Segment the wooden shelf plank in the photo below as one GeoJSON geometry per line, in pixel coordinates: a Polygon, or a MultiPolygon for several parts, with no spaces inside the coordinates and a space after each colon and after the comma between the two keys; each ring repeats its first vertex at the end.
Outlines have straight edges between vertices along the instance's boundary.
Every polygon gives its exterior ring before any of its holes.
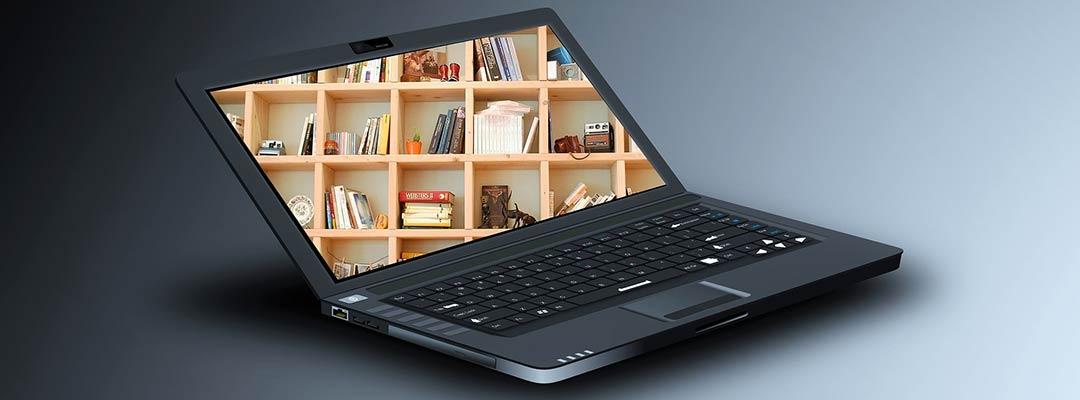
{"type": "Polygon", "coordinates": [[[305,229],[306,234],[310,237],[336,240],[397,238],[412,239],[458,239],[483,237],[507,231],[509,229],[305,229]]]}
{"type": "Polygon", "coordinates": [[[383,169],[391,162],[399,164],[401,168],[412,169],[463,169],[465,161],[475,163],[475,167],[481,169],[502,168],[515,169],[536,167],[541,161],[551,162],[551,168],[563,169],[572,168],[596,168],[610,165],[617,161],[626,161],[628,167],[645,167],[650,165],[642,153],[606,153],[572,154],[559,153],[539,154],[529,154],[467,154],[371,155],[263,156],[256,156],[256,160],[266,169],[289,170],[299,170],[311,168],[315,163],[322,163],[336,170],[349,169],[383,169]]]}

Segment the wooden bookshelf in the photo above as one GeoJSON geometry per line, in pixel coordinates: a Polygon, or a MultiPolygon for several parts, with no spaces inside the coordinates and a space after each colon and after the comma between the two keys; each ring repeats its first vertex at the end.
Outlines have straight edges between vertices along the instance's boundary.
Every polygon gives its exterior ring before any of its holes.
{"type": "Polygon", "coordinates": [[[621,198],[629,187],[638,192],[663,184],[642,154],[630,152],[628,135],[588,81],[546,81],[546,51],[560,46],[557,38],[544,27],[511,32],[527,81],[475,82],[471,42],[447,46],[449,61],[462,64],[461,82],[399,82],[402,56],[387,59],[388,83],[337,83],[338,68],[319,71],[319,84],[253,84],[212,93],[223,110],[245,117],[242,141],[254,153],[263,139],[284,140],[288,153],[295,150],[304,116],[316,112],[314,155],[256,156],[257,161],[284,198],[303,194],[313,199],[316,217],[307,233],[328,262],[332,262],[331,254],[355,262],[369,262],[382,258],[387,263],[396,262],[401,251],[428,251],[499,233],[506,229],[480,229],[480,186],[491,184],[508,184],[513,192],[511,206],[515,201],[522,210],[540,220],[552,217],[547,192],[555,190],[555,202],[561,202],[578,181],[586,182],[590,194],[613,192],[621,198]],[[534,145],[524,154],[472,154],[472,114],[486,107],[486,102],[509,99],[527,104],[535,110],[527,116],[526,129],[534,114],[540,121],[534,145]],[[339,183],[367,194],[373,213],[387,215],[390,228],[361,230],[327,229],[322,192],[339,183]],[[401,190],[451,190],[455,195],[453,228],[449,229],[401,229],[397,193],[401,190]],[[327,132],[361,131],[368,116],[391,114],[389,155],[322,155],[327,132]],[[437,115],[454,106],[466,107],[465,154],[404,154],[404,143],[415,131],[421,135],[426,150],[437,115]],[[615,137],[613,153],[594,153],[582,160],[549,151],[549,115],[551,135],[580,134],[584,122],[611,121],[615,137]]]}

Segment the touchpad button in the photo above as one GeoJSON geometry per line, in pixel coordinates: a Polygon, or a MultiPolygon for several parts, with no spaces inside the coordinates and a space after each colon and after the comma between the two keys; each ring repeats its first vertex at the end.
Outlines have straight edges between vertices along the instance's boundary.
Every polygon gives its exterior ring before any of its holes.
{"type": "Polygon", "coordinates": [[[674,320],[748,296],[748,294],[707,281],[703,281],[674,288],[622,306],[622,308],[651,317],[667,321],[674,320]]]}

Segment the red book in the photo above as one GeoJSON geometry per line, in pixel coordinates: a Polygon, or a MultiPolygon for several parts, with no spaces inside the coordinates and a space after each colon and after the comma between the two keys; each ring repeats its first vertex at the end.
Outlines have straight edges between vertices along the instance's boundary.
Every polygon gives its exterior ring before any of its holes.
{"type": "Polygon", "coordinates": [[[450,203],[453,199],[453,193],[446,191],[424,191],[412,190],[410,191],[403,191],[399,192],[399,201],[402,202],[430,203],[450,203]]]}

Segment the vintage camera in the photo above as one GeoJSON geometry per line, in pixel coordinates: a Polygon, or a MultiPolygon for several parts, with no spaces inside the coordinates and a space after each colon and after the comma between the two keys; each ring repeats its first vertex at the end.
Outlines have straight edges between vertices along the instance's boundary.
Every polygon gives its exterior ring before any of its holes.
{"type": "Polygon", "coordinates": [[[261,144],[261,146],[258,152],[258,155],[286,155],[285,150],[283,142],[279,140],[264,140],[261,144]]]}
{"type": "Polygon", "coordinates": [[[582,75],[580,70],[576,63],[570,63],[570,64],[559,65],[559,78],[562,80],[582,80],[582,75]]]}
{"type": "Polygon", "coordinates": [[[594,123],[586,123],[584,126],[584,147],[590,152],[612,152],[613,146],[613,140],[609,122],[596,122],[594,123]]]}
{"type": "Polygon", "coordinates": [[[586,123],[584,126],[584,133],[588,134],[593,133],[610,133],[610,122],[597,122],[595,123],[586,123]]]}

